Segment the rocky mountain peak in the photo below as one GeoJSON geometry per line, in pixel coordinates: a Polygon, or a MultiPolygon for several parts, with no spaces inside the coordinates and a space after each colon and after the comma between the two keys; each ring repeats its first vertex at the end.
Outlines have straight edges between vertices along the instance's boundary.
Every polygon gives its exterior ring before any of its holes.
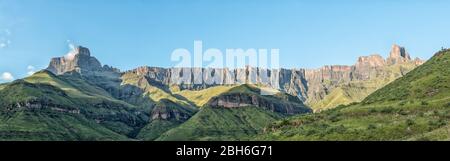
{"type": "Polygon", "coordinates": [[[64,57],[66,61],[70,61],[74,59],[76,57],[74,56],[81,55],[90,56],[90,52],[89,49],[81,46],[78,46],[74,48],[65,55],[64,57]]]}
{"type": "Polygon", "coordinates": [[[414,59],[414,63],[416,66],[421,65],[425,62],[425,61],[417,57],[414,59]]]}
{"type": "Polygon", "coordinates": [[[404,47],[402,47],[396,44],[395,44],[393,45],[392,45],[390,54],[387,60],[388,64],[392,64],[403,63],[411,61],[411,58],[409,54],[404,47]]]}
{"type": "Polygon", "coordinates": [[[385,61],[383,57],[377,54],[373,54],[375,55],[365,56],[363,56],[359,57],[357,63],[354,65],[358,67],[364,66],[373,67],[378,67],[383,66],[385,65],[385,61]]]}
{"type": "Polygon", "coordinates": [[[79,54],[90,56],[90,52],[88,48],[81,46],[77,46],[76,48],[75,46],[74,52],[78,53],[79,54]]]}
{"type": "Polygon", "coordinates": [[[81,74],[86,74],[97,71],[101,71],[104,69],[103,68],[100,62],[94,57],[92,57],[88,48],[80,46],[78,46],[71,51],[66,55],[62,57],[60,57],[52,58],[47,70],[53,73],[58,75],[66,73],[66,72],[75,71],[81,74]]]}

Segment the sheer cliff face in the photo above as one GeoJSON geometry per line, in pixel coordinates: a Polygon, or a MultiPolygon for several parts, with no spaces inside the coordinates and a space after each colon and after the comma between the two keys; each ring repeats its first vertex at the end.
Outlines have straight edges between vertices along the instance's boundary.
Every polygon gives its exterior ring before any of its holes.
{"type": "MultiPolygon", "coordinates": [[[[379,55],[372,55],[359,57],[356,63],[352,66],[338,65],[325,66],[318,69],[265,69],[250,67],[239,69],[190,68],[170,68],[148,67],[140,67],[133,70],[127,71],[121,74],[132,74],[144,77],[152,84],[156,83],[165,86],[171,86],[176,85],[183,89],[193,89],[195,90],[207,88],[212,86],[238,84],[260,84],[284,91],[289,94],[296,96],[301,100],[310,104],[314,104],[324,99],[335,89],[353,82],[363,82],[379,79],[386,79],[393,80],[405,74],[417,66],[424,62],[419,59],[411,60],[410,56],[404,48],[393,44],[389,57],[385,59],[379,55]]],[[[117,71],[110,67],[102,67],[95,57],[91,57],[88,48],[78,47],[71,53],[72,57],[53,58],[47,70],[57,74],[62,74],[69,71],[76,71],[82,74],[88,74],[92,72],[117,71]]]]}
{"type": "Polygon", "coordinates": [[[100,62],[94,57],[91,57],[91,55],[89,49],[84,47],[78,46],[73,50],[69,52],[66,56],[62,57],[53,58],[50,63],[47,69],[49,71],[55,74],[63,74],[67,72],[75,71],[81,74],[88,74],[92,72],[108,70],[109,71],[117,70],[115,69],[107,66],[103,67],[102,66],[100,62]]]}
{"type": "Polygon", "coordinates": [[[400,47],[400,46],[394,44],[391,49],[390,55],[388,59],[387,58],[387,63],[391,65],[393,64],[402,63],[406,63],[411,61],[411,58],[409,54],[405,49],[404,47],[400,47]]]}
{"type": "Polygon", "coordinates": [[[277,98],[278,101],[274,101],[270,99],[262,97],[258,95],[251,94],[245,93],[233,93],[231,94],[227,94],[212,98],[208,103],[208,107],[219,108],[227,108],[229,109],[247,107],[256,107],[271,111],[277,113],[288,115],[292,115],[302,113],[312,112],[302,104],[295,103],[286,101],[281,101],[281,99],[277,98]]]}

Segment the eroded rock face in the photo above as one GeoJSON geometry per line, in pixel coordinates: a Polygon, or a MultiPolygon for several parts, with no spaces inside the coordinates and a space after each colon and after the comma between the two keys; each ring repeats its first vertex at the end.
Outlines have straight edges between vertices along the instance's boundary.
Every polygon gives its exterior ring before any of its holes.
{"type": "Polygon", "coordinates": [[[309,110],[300,104],[292,103],[291,102],[275,101],[256,95],[249,94],[245,93],[235,93],[229,94],[219,96],[214,98],[208,102],[208,107],[219,108],[228,108],[232,109],[234,108],[251,107],[255,107],[260,108],[274,112],[282,114],[291,115],[301,113],[310,112],[309,110]]]}
{"type": "Polygon", "coordinates": [[[165,99],[164,99],[155,105],[151,112],[151,119],[154,120],[168,120],[185,121],[190,118],[193,114],[191,110],[181,106],[169,100],[165,99]]]}
{"type": "Polygon", "coordinates": [[[380,55],[374,54],[376,55],[364,56],[359,57],[357,63],[354,65],[357,67],[376,67],[385,66],[386,64],[384,59],[380,55]]]}
{"type": "Polygon", "coordinates": [[[163,84],[169,84],[170,80],[170,74],[168,70],[168,69],[156,67],[149,67],[145,66],[143,67],[139,67],[133,70],[128,71],[125,73],[131,73],[135,74],[139,76],[143,76],[148,77],[148,78],[153,80],[154,81],[159,82],[163,84]]]}
{"type": "Polygon", "coordinates": [[[13,110],[17,108],[23,108],[29,110],[42,110],[44,109],[62,113],[79,114],[80,114],[80,110],[78,109],[67,107],[52,103],[41,100],[28,100],[30,101],[22,102],[17,102],[16,104],[6,107],[6,109],[11,110],[13,110]]]}
{"type": "Polygon", "coordinates": [[[421,65],[426,61],[419,59],[421,58],[416,57],[414,60],[414,64],[417,66],[421,65]]]}
{"type": "Polygon", "coordinates": [[[75,71],[81,74],[89,74],[93,72],[106,70],[107,71],[119,71],[116,69],[108,66],[102,67],[101,63],[94,57],[91,56],[89,49],[81,46],[78,46],[73,50],[69,52],[66,56],[62,57],[53,58],[50,63],[47,69],[49,71],[53,73],[58,75],[63,74],[67,72],[75,71]]]}
{"type": "Polygon", "coordinates": [[[390,55],[389,56],[387,60],[388,64],[393,65],[391,64],[404,63],[411,61],[411,58],[409,54],[404,47],[402,47],[398,45],[394,44],[391,49],[390,55]]]}

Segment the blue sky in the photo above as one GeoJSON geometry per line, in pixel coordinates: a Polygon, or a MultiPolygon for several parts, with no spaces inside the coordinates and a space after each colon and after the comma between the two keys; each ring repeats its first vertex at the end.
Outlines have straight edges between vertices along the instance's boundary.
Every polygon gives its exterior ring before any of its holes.
{"type": "Polygon", "coordinates": [[[280,65],[287,68],[298,67],[315,68],[328,64],[353,64],[359,56],[378,53],[386,57],[393,43],[405,46],[412,56],[426,59],[442,47],[450,47],[450,25],[448,9],[450,1],[442,0],[375,0],[344,0],[340,1],[332,0],[245,0],[241,1],[213,0],[72,0],[0,0],[0,77],[4,76],[5,72],[10,73],[15,79],[25,77],[29,72],[45,68],[52,57],[61,56],[67,53],[69,49],[67,41],[90,48],[92,54],[103,63],[125,70],[144,65],[168,67],[177,64],[170,61],[170,55],[174,49],[185,48],[192,50],[194,40],[202,40],[204,48],[217,48],[223,51],[227,48],[280,48],[280,65]]]}

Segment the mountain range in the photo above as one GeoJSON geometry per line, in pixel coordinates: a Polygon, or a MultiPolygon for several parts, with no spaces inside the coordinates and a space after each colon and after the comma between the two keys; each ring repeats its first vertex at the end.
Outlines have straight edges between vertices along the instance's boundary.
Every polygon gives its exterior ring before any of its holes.
{"type": "Polygon", "coordinates": [[[402,76],[424,62],[418,58],[412,60],[405,48],[394,44],[387,60],[377,54],[359,57],[355,65],[350,66],[342,65],[331,65],[316,69],[266,69],[248,66],[245,68],[231,69],[225,68],[170,68],[148,67],[141,67],[128,71],[122,73],[117,69],[107,66],[102,67],[99,61],[93,57],[91,57],[88,48],[80,47],[66,55],[73,55],[72,58],[65,57],[53,58],[47,70],[57,75],[72,71],[77,71],[87,76],[96,74],[109,75],[113,77],[118,77],[118,75],[136,75],[146,77],[148,80],[166,87],[175,87],[181,90],[199,90],[217,86],[239,84],[259,84],[276,89],[297,97],[302,101],[306,103],[316,110],[331,108],[341,104],[346,104],[361,100],[373,91],[402,76]],[[182,76],[184,71],[189,71],[191,75],[188,76],[187,81],[183,80],[182,76]],[[268,77],[268,81],[264,81],[262,73],[271,73],[268,77]],[[204,73],[221,73],[221,75],[214,76],[208,76],[204,73]],[[214,82],[212,85],[206,82],[214,82]]]}
{"type": "Polygon", "coordinates": [[[361,140],[365,141],[370,140],[376,141],[385,140],[417,140],[421,141],[438,140],[450,140],[450,128],[449,124],[450,116],[450,71],[448,67],[450,64],[450,50],[444,49],[435,54],[432,58],[422,65],[393,82],[374,92],[360,102],[349,105],[343,105],[331,110],[326,111],[317,114],[298,116],[283,120],[265,128],[263,134],[259,135],[260,140],[361,140]]]}
{"type": "MultiPolygon", "coordinates": [[[[314,121],[322,119],[328,124],[333,117],[339,118],[345,128],[345,120],[359,121],[354,117],[345,115],[356,113],[349,109],[362,110],[371,105],[387,101],[400,101],[406,107],[417,105],[401,99],[403,95],[396,95],[391,98],[384,98],[415,87],[406,87],[397,91],[387,91],[387,88],[398,87],[391,84],[405,85],[398,82],[411,77],[417,71],[424,73],[432,73],[422,68],[440,68],[432,71],[444,82],[435,82],[444,87],[437,90],[425,89],[440,94],[448,87],[448,71],[445,67],[448,63],[448,55],[446,49],[426,63],[418,58],[413,59],[403,47],[393,44],[389,57],[385,59],[379,55],[363,56],[352,66],[337,65],[325,66],[319,69],[265,69],[254,67],[248,67],[239,69],[215,68],[175,68],[141,67],[123,72],[113,67],[101,64],[90,52],[88,48],[79,46],[65,56],[52,59],[48,68],[23,79],[0,85],[0,140],[252,140],[257,139],[268,140],[330,140],[334,139],[353,140],[346,137],[313,136],[328,128],[320,129],[314,121]],[[311,128],[316,130],[311,137],[299,136],[306,131],[298,131],[298,125],[307,124],[303,122],[314,124],[311,128]],[[184,71],[192,71],[188,80],[179,84],[184,71]],[[261,73],[270,73],[268,82],[262,81],[261,73]],[[202,73],[222,73],[221,75],[209,76],[202,73]],[[431,62],[439,60],[440,65],[430,66],[431,62]],[[273,95],[261,95],[262,91],[273,93],[273,95]],[[335,112],[348,110],[352,112],[335,112]],[[196,83],[200,78],[202,83],[196,83]],[[294,133],[285,136],[287,132],[294,133]]],[[[448,122],[444,115],[436,127],[428,130],[434,130],[444,127],[443,123],[448,122]]],[[[448,100],[445,91],[438,105],[448,100]]],[[[434,105],[435,100],[425,102],[434,105]]],[[[439,112],[448,112],[447,107],[439,112]]],[[[369,140],[373,138],[354,137],[369,140]]],[[[422,86],[419,82],[413,86],[422,86]]],[[[411,134],[411,139],[418,137],[411,134]]]]}

